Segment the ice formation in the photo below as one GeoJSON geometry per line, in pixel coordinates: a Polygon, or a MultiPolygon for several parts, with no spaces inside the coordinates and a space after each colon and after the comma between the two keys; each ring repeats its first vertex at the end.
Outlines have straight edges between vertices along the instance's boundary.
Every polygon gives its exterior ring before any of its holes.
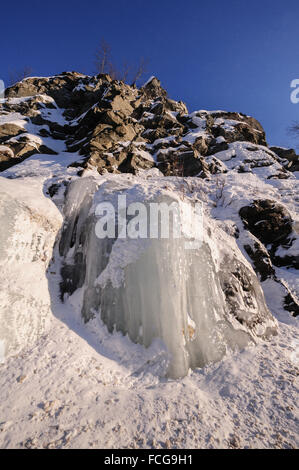
{"type": "Polygon", "coordinates": [[[32,345],[46,330],[52,315],[51,302],[46,271],[53,254],[53,247],[62,222],[61,214],[52,202],[42,194],[42,185],[40,181],[13,180],[0,177],[0,286],[0,342],[1,356],[6,357],[19,351],[25,346],[32,345]]]}
{"type": "Polygon", "coordinates": [[[65,261],[62,270],[62,296],[66,293],[72,294],[79,286],[83,288],[82,316],[86,322],[95,317],[103,321],[111,333],[115,330],[128,334],[132,341],[149,346],[155,338],[160,338],[165,344],[170,356],[168,375],[172,377],[182,377],[189,369],[219,360],[230,349],[241,348],[260,337],[265,337],[275,332],[276,322],[267,309],[261,289],[254,273],[232,239],[219,231],[211,234],[211,220],[205,216],[202,246],[194,249],[186,249],[187,238],[152,239],[148,238],[98,238],[96,234],[96,207],[99,202],[107,201],[115,205],[118,195],[126,195],[128,205],[132,201],[161,201],[161,197],[177,202],[182,195],[164,189],[161,183],[136,180],[131,176],[113,177],[95,179],[91,177],[73,181],[68,188],[65,213],[65,225],[60,244],[60,252],[65,261]],[[229,302],[227,291],[229,284],[233,290],[229,302]],[[245,285],[250,285],[249,292],[245,285]]]}

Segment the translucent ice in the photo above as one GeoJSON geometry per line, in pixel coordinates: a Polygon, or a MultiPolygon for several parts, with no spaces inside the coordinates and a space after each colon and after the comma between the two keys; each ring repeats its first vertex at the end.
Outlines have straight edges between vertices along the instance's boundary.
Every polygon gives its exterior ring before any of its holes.
{"type": "MultiPolygon", "coordinates": [[[[133,201],[161,201],[161,188],[151,187],[151,183],[135,184],[122,179],[123,185],[115,178],[100,187],[95,193],[93,200],[88,195],[88,204],[80,202],[79,209],[71,214],[70,223],[66,225],[65,236],[68,242],[62,239],[66,260],[64,269],[69,277],[71,269],[81,272],[80,276],[74,274],[70,294],[78,287],[83,287],[82,317],[87,321],[99,315],[111,333],[116,330],[128,335],[134,341],[149,347],[155,337],[162,339],[172,357],[167,374],[172,377],[182,377],[188,370],[220,359],[228,349],[242,348],[257,337],[267,335],[275,323],[266,307],[260,287],[253,272],[239,251],[237,259],[231,247],[217,247],[221,242],[219,236],[214,239],[206,234],[200,247],[186,250],[186,238],[116,238],[98,238],[95,229],[97,219],[94,208],[98,202],[107,201],[115,204],[118,195],[126,195],[128,204],[133,201]],[[241,311],[233,311],[225,294],[226,285],[231,279],[237,294],[241,311]],[[241,291],[244,277],[250,276],[251,288],[248,301],[248,292],[241,291]],[[66,251],[69,242],[70,251],[66,251]]],[[[177,196],[167,193],[168,200],[177,201],[177,196]]],[[[70,193],[74,192],[75,184],[70,193]]]]}

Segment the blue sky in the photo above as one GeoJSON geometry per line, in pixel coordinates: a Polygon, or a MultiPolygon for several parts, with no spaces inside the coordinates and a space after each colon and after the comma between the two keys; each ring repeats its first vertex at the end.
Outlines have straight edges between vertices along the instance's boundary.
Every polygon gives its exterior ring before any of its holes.
{"type": "Polygon", "coordinates": [[[0,79],[7,81],[10,70],[21,69],[27,65],[32,67],[36,76],[50,75],[67,70],[75,70],[89,74],[93,73],[94,52],[102,37],[111,45],[114,61],[119,64],[126,60],[134,64],[143,55],[148,61],[148,76],[155,75],[159,78],[171,97],[183,100],[191,111],[197,109],[223,109],[242,112],[253,116],[260,120],[266,131],[268,142],[274,145],[293,146],[297,143],[287,135],[286,128],[293,120],[299,120],[299,104],[292,104],[290,100],[290,82],[299,76],[299,2],[294,0],[228,0],[224,1],[180,0],[155,0],[147,1],[127,0],[95,1],[85,0],[61,1],[53,0],[47,3],[39,1],[15,1],[1,4],[1,26],[0,30],[2,58],[0,68],[0,79]]]}

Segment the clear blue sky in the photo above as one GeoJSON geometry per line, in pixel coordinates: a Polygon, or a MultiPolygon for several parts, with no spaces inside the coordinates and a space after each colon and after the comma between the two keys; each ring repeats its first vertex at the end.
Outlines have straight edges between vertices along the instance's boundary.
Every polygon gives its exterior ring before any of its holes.
{"type": "Polygon", "coordinates": [[[14,1],[1,3],[1,54],[0,79],[7,80],[9,71],[29,65],[37,76],[50,75],[67,70],[76,70],[90,75],[93,71],[94,52],[102,36],[111,46],[115,62],[119,63],[126,59],[134,64],[141,55],[148,59],[148,75],[156,74],[172,98],[185,101],[190,111],[197,109],[223,109],[250,114],[260,120],[266,131],[270,145],[297,145],[286,133],[286,127],[294,120],[299,120],[299,106],[290,102],[290,81],[299,77],[299,0],[205,0],[161,0],[139,1],[135,0],[77,1],[14,1]]]}

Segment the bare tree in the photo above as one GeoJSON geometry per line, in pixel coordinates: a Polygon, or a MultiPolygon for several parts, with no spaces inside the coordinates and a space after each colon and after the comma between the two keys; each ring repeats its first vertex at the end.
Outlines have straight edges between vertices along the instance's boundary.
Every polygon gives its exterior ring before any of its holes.
{"type": "Polygon", "coordinates": [[[99,47],[96,51],[95,56],[95,63],[96,73],[101,74],[105,73],[109,73],[109,71],[111,64],[111,48],[109,44],[103,39],[102,39],[99,47]]]}
{"type": "Polygon", "coordinates": [[[24,79],[29,77],[32,76],[33,72],[33,69],[29,66],[23,66],[25,67],[19,70],[11,70],[9,74],[8,85],[11,86],[16,83],[23,80],[24,79]]]}
{"type": "Polygon", "coordinates": [[[147,69],[147,61],[142,57],[139,62],[139,64],[134,76],[133,77],[132,85],[135,85],[140,78],[146,73],[147,69]]]}
{"type": "Polygon", "coordinates": [[[132,77],[132,85],[135,85],[139,79],[143,76],[146,71],[146,62],[144,58],[141,58],[139,64],[136,69],[133,73],[132,72],[133,69],[127,61],[123,63],[122,67],[118,67],[112,60],[111,52],[111,48],[109,44],[103,39],[102,39],[98,48],[95,53],[95,73],[100,74],[106,73],[110,75],[112,79],[117,80],[121,80],[124,82],[129,82],[130,77],[132,73],[132,77]]]}
{"type": "Polygon", "coordinates": [[[123,65],[120,79],[124,82],[126,82],[130,73],[131,69],[131,67],[128,62],[124,62],[123,65]]]}
{"type": "Polygon", "coordinates": [[[287,128],[287,133],[295,142],[295,146],[298,151],[299,149],[299,121],[293,121],[291,125],[287,128]]]}
{"type": "Polygon", "coordinates": [[[287,130],[289,134],[295,137],[299,137],[299,122],[295,121],[288,127],[288,129],[287,130]]]}
{"type": "Polygon", "coordinates": [[[120,73],[119,72],[116,68],[114,64],[112,62],[108,62],[110,63],[107,66],[107,72],[113,80],[118,80],[119,78],[120,73]]]}

